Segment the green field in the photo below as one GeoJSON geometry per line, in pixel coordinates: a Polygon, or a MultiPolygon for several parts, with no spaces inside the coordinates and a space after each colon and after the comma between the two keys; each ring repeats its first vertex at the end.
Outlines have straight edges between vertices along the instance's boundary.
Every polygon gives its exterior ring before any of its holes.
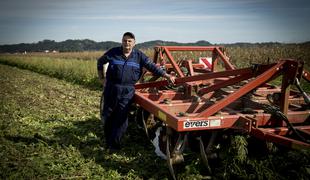
{"type": "Polygon", "coordinates": [[[1,129],[0,136],[0,179],[113,179],[142,179],[147,178],[162,179],[169,175],[165,166],[165,162],[156,157],[151,144],[145,140],[143,133],[131,128],[124,139],[124,143],[126,146],[121,153],[110,155],[103,146],[102,129],[98,116],[99,102],[101,92],[91,90],[59,80],[27,71],[14,68],[8,66],[0,65],[1,78],[0,79],[1,86],[0,93],[1,97],[0,106],[0,125],[1,129]]]}
{"type": "MultiPolygon", "coordinates": [[[[121,152],[110,155],[104,146],[103,130],[99,118],[99,103],[101,92],[96,73],[96,62],[93,58],[87,59],[76,59],[76,53],[63,55],[45,55],[40,54],[26,55],[0,55],[0,125],[1,129],[0,136],[0,179],[170,179],[169,172],[165,161],[157,157],[154,152],[154,148],[146,137],[143,131],[137,128],[135,123],[131,121],[123,142],[124,148],[121,152]]],[[[249,140],[248,136],[234,136],[214,168],[213,179],[307,179],[310,175],[310,151],[296,151],[278,148],[271,144],[267,145],[272,147],[268,153],[252,150],[245,140],[249,140]]],[[[207,179],[211,177],[206,175],[198,156],[192,153],[183,170],[177,174],[180,179],[207,179]]],[[[245,62],[240,60],[244,55],[240,54],[238,63],[245,62]]],[[[255,50],[246,51],[253,56],[255,50]]],[[[232,52],[238,54],[238,49],[233,49],[232,52]]],[[[307,59],[309,55],[302,57],[307,59]]],[[[94,58],[101,53],[97,53],[94,58]]]]}

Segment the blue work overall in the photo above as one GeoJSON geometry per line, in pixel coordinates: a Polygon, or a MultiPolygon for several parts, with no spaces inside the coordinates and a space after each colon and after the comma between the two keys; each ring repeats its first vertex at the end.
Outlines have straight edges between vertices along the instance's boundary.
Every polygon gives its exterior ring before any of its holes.
{"type": "Polygon", "coordinates": [[[132,102],[135,91],[134,85],[139,79],[142,73],[143,66],[150,71],[159,76],[163,76],[165,72],[161,69],[156,66],[147,56],[137,49],[133,49],[132,53],[126,58],[123,53],[122,47],[113,48],[104,54],[97,62],[97,66],[98,70],[102,70],[104,63],[109,63],[106,75],[106,83],[104,91],[104,105],[103,114],[105,122],[104,129],[104,133],[106,140],[107,148],[120,149],[120,141],[128,126],[128,118],[127,116],[129,108],[132,102]]]}

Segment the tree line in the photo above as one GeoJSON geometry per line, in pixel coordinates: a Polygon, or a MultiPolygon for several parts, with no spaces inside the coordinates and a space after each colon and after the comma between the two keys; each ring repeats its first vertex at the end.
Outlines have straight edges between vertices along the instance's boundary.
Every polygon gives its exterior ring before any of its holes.
{"type": "MultiPolygon", "coordinates": [[[[12,53],[35,52],[54,51],[61,52],[69,52],[92,51],[104,51],[114,47],[122,45],[118,42],[109,41],[99,42],[87,39],[80,40],[76,40],[68,39],[68,40],[57,42],[53,40],[43,40],[36,43],[24,43],[8,45],[0,45],[0,53],[12,53]]],[[[207,46],[212,45],[210,42],[203,40],[192,43],[181,43],[170,41],[155,40],[153,41],[149,41],[137,44],[136,47],[140,49],[145,49],[152,48],[155,46],[207,46]]],[[[223,45],[227,47],[232,47],[236,46],[241,47],[262,46],[266,46],[283,45],[283,43],[273,42],[266,42],[264,43],[245,43],[223,44],[217,44],[219,45],[223,45]]],[[[309,46],[310,42],[299,43],[299,45],[304,45],[309,46]]]]}
{"type": "Polygon", "coordinates": [[[72,40],[70,39],[65,41],[57,42],[53,40],[46,40],[40,41],[36,43],[24,43],[8,45],[1,45],[0,48],[0,52],[2,53],[6,52],[10,53],[23,52],[41,52],[48,51],[67,52],[88,51],[106,50],[107,49],[111,48],[111,47],[120,45],[120,43],[110,41],[102,42],[96,42],[92,40],[87,39],[81,40],[72,40]]]}
{"type": "MultiPolygon", "coordinates": [[[[70,39],[65,41],[57,42],[53,40],[46,40],[40,41],[36,43],[24,43],[8,45],[0,45],[0,53],[11,53],[34,52],[54,51],[61,52],[69,52],[90,51],[100,51],[100,50],[104,51],[114,47],[122,45],[118,42],[109,41],[99,42],[87,39],[81,40],[74,40],[70,39]]],[[[180,43],[169,41],[154,40],[156,41],[150,41],[137,44],[137,48],[141,49],[146,48],[151,48],[157,45],[187,45],[191,46],[196,45],[203,45],[201,46],[212,45],[207,41],[199,41],[195,43],[180,43]]]]}

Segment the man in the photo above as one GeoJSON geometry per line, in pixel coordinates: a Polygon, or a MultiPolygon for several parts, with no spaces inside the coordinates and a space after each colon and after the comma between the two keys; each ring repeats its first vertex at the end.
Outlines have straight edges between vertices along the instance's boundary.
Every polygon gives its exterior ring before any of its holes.
{"type": "Polygon", "coordinates": [[[128,110],[133,98],[135,91],[134,85],[139,79],[142,73],[142,69],[145,68],[150,71],[155,75],[164,77],[169,81],[173,83],[175,82],[175,77],[171,76],[161,69],[156,66],[147,56],[138,49],[134,49],[135,43],[135,38],[134,34],[130,32],[123,33],[122,42],[122,46],[113,48],[107,51],[103,56],[98,59],[97,64],[98,76],[104,87],[104,106],[103,108],[104,132],[107,148],[113,151],[120,149],[120,141],[128,126],[128,120],[127,116],[128,110]],[[103,71],[103,64],[109,63],[105,78],[103,71]]]}

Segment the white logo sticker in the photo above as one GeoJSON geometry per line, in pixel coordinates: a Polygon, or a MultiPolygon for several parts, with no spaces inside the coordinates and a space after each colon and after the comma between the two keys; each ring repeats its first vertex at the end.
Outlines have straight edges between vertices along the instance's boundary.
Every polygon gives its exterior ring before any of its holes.
{"type": "Polygon", "coordinates": [[[210,127],[214,127],[221,126],[221,120],[219,119],[215,120],[210,120],[210,127]]]}

